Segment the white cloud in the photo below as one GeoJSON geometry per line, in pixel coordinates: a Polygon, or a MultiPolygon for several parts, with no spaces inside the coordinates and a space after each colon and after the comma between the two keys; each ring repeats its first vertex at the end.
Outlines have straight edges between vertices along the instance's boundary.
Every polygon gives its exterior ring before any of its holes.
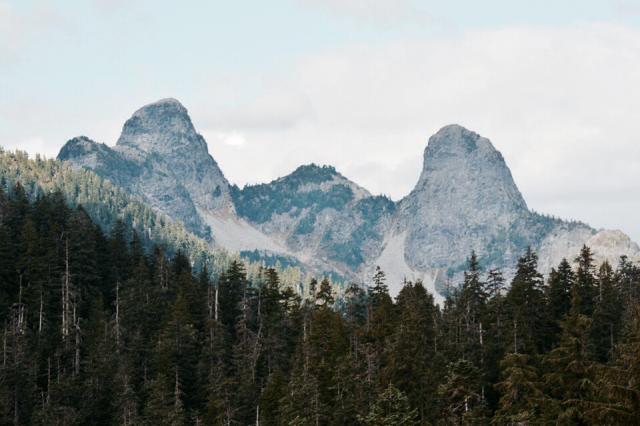
{"type": "Polygon", "coordinates": [[[240,128],[258,130],[283,130],[291,128],[312,117],[313,113],[309,99],[304,95],[290,90],[281,89],[275,90],[271,89],[268,91],[260,94],[249,101],[238,105],[232,102],[224,103],[218,107],[216,115],[207,115],[199,122],[201,127],[217,129],[232,130],[240,128]]]}
{"type": "MultiPolygon", "coordinates": [[[[289,172],[299,164],[312,162],[335,164],[339,170],[373,192],[388,193],[397,199],[408,193],[418,178],[423,150],[428,137],[444,125],[456,122],[489,137],[505,156],[519,186],[531,206],[540,211],[587,220],[597,226],[620,227],[640,239],[640,227],[628,207],[619,208],[620,200],[640,197],[640,149],[637,113],[640,109],[640,31],[621,27],[598,25],[561,29],[517,28],[478,32],[419,43],[407,42],[351,47],[305,58],[290,74],[264,83],[266,93],[276,86],[279,97],[256,95],[256,99],[237,103],[236,110],[257,111],[251,120],[230,119],[223,107],[207,111],[225,131],[238,131],[247,139],[240,157],[235,147],[210,145],[225,173],[236,183],[265,181],[289,172]],[[306,99],[305,113],[290,126],[252,126],[262,118],[268,123],[271,101],[274,111],[283,110],[281,100],[288,97],[306,99]]],[[[640,210],[640,201],[633,203],[634,211],[640,210]]]]}
{"type": "Polygon", "coordinates": [[[45,139],[39,136],[33,136],[28,138],[17,141],[10,141],[1,147],[7,150],[11,151],[18,150],[27,152],[31,154],[37,153],[42,154],[48,157],[48,158],[52,158],[55,154],[48,152],[50,151],[51,143],[47,143],[45,139]]]}
{"type": "Polygon", "coordinates": [[[214,133],[210,135],[209,140],[213,139],[214,141],[218,141],[226,145],[233,147],[240,147],[246,144],[246,140],[244,136],[238,132],[224,133],[214,133]]]}
{"type": "Polygon", "coordinates": [[[18,49],[22,42],[17,26],[15,14],[10,4],[5,1],[0,1],[0,63],[5,62],[13,58],[16,54],[18,49]]]}
{"type": "Polygon", "coordinates": [[[7,0],[0,0],[0,65],[12,62],[19,58],[21,52],[35,40],[45,34],[49,34],[53,30],[61,31],[66,31],[71,27],[71,23],[61,15],[53,4],[41,0],[33,3],[23,11],[19,13],[14,8],[7,0]]]}
{"type": "Polygon", "coordinates": [[[640,15],[640,4],[638,4],[636,0],[611,0],[612,5],[617,13],[621,16],[625,17],[631,15],[635,16],[640,15]]]}

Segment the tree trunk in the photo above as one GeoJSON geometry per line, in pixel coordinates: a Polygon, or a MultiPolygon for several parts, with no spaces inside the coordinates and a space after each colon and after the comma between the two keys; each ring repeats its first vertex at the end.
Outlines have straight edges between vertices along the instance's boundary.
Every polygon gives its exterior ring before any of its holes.
{"type": "Polygon", "coordinates": [[[43,293],[42,288],[41,286],[40,297],[39,315],[38,326],[38,335],[40,335],[42,331],[43,325],[43,293]]]}
{"type": "Polygon", "coordinates": [[[69,310],[70,308],[70,276],[69,253],[69,241],[67,236],[65,246],[65,271],[63,283],[62,294],[62,337],[63,341],[66,341],[69,334],[70,320],[69,316],[70,316],[69,310]]]}
{"type": "Polygon", "coordinates": [[[115,312],[116,334],[116,352],[119,353],[120,349],[120,332],[119,311],[120,313],[119,304],[119,281],[117,281],[116,284],[116,301],[115,312]]]}

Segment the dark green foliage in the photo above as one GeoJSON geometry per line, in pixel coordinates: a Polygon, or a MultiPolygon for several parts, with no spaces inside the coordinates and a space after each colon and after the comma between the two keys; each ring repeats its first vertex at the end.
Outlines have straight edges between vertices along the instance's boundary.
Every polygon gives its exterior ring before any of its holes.
{"type": "Polygon", "coordinates": [[[290,256],[285,256],[268,252],[264,252],[259,250],[254,250],[250,251],[241,251],[239,256],[251,262],[257,262],[263,264],[268,267],[276,268],[278,265],[280,268],[295,267],[300,267],[302,266],[299,260],[290,256]]]}
{"type": "Polygon", "coordinates": [[[360,417],[362,424],[369,426],[406,426],[413,425],[418,423],[416,410],[412,409],[406,396],[399,390],[391,384],[380,396],[373,406],[367,417],[360,417]]]}
{"type": "Polygon", "coordinates": [[[608,262],[604,262],[600,267],[596,282],[596,290],[595,305],[590,333],[591,347],[595,359],[600,362],[604,362],[608,361],[614,350],[619,338],[622,317],[620,315],[623,305],[615,280],[616,280],[614,273],[608,262]]]}
{"type": "Polygon", "coordinates": [[[559,265],[544,287],[535,254],[529,249],[518,262],[516,275],[507,291],[500,271],[483,272],[472,253],[463,280],[440,308],[422,284],[406,281],[395,302],[390,296],[383,270],[377,268],[369,286],[353,284],[343,289],[332,285],[330,279],[311,280],[304,295],[283,284],[274,268],[262,268],[249,278],[243,263],[234,261],[213,281],[207,268],[196,269],[182,250],[148,249],[127,221],[115,222],[106,236],[82,207],[69,208],[59,192],[30,199],[18,184],[9,191],[0,187],[0,318],[2,342],[0,365],[0,424],[68,425],[245,424],[280,425],[551,424],[638,425],[640,368],[638,295],[639,269],[624,258],[615,272],[605,262],[596,273],[589,250],[583,249],[575,274],[566,260],[559,265]]]}
{"type": "Polygon", "coordinates": [[[560,345],[544,356],[543,360],[545,372],[544,381],[547,397],[545,404],[545,415],[555,417],[560,424],[574,425],[589,424],[585,417],[583,407],[595,397],[597,390],[595,380],[595,363],[591,360],[588,350],[588,330],[591,323],[590,319],[572,308],[572,311],[563,324],[563,335],[560,345]]]}
{"type": "Polygon", "coordinates": [[[425,290],[421,282],[414,284],[406,283],[397,298],[397,308],[399,312],[397,319],[398,326],[392,333],[386,353],[387,370],[385,378],[395,385],[407,396],[408,400],[417,411],[417,417],[423,422],[436,420],[434,414],[437,409],[437,385],[441,376],[438,372],[439,360],[437,355],[436,340],[436,326],[437,312],[431,295],[425,290]]]}
{"type": "Polygon", "coordinates": [[[483,319],[488,296],[486,289],[486,285],[481,278],[481,273],[477,257],[473,251],[468,263],[468,269],[464,274],[464,279],[457,302],[462,318],[462,350],[465,357],[473,361],[476,366],[481,367],[483,363],[483,341],[482,334],[485,332],[486,324],[483,330],[483,319]]]}
{"type": "Polygon", "coordinates": [[[572,302],[578,313],[590,316],[594,310],[597,291],[596,284],[595,267],[593,260],[593,254],[588,246],[583,246],[579,255],[575,260],[578,265],[576,275],[575,286],[576,292],[572,302]]]}
{"type": "Polygon", "coordinates": [[[586,405],[585,409],[587,417],[594,423],[600,424],[625,425],[640,425],[640,306],[636,305],[630,309],[629,321],[624,332],[624,343],[617,348],[613,361],[608,365],[601,368],[599,378],[599,393],[600,399],[594,403],[586,405]]]}
{"type": "Polygon", "coordinates": [[[373,279],[373,286],[369,289],[369,293],[372,306],[377,307],[379,306],[389,298],[388,292],[389,292],[385,274],[378,265],[375,272],[373,279]]]}
{"type": "Polygon", "coordinates": [[[481,376],[480,370],[475,367],[467,360],[462,359],[449,364],[444,382],[439,386],[439,393],[442,400],[442,411],[441,418],[443,424],[459,425],[460,424],[483,424],[483,420],[485,416],[485,409],[482,395],[481,376]]]}
{"type": "Polygon", "coordinates": [[[291,174],[268,184],[263,184],[245,187],[241,190],[233,187],[232,194],[238,214],[255,223],[263,223],[269,220],[273,214],[302,211],[312,207],[314,211],[308,212],[299,226],[297,233],[304,234],[311,232],[315,218],[315,214],[324,208],[329,207],[339,210],[354,198],[351,188],[344,185],[334,185],[326,192],[320,190],[304,191],[298,191],[300,186],[311,183],[320,183],[332,180],[338,174],[333,167],[311,165],[299,167],[291,174]]]}
{"type": "Polygon", "coordinates": [[[543,277],[537,270],[537,255],[529,247],[524,256],[519,259],[515,276],[512,282],[510,290],[505,298],[511,335],[510,350],[515,353],[527,353],[531,354],[543,352],[546,343],[545,338],[547,321],[544,315],[544,308],[543,277]]]}
{"type": "Polygon", "coordinates": [[[523,354],[516,354],[512,353],[505,356],[500,365],[502,372],[502,380],[496,386],[501,395],[498,407],[491,424],[500,425],[528,424],[535,423],[540,417],[541,413],[540,409],[543,398],[542,388],[536,366],[532,364],[531,357],[523,354]]]}
{"type": "Polygon", "coordinates": [[[547,301],[547,315],[549,322],[549,330],[548,343],[551,347],[555,347],[559,342],[561,331],[561,323],[569,312],[571,307],[571,292],[575,282],[575,275],[568,261],[564,258],[557,269],[553,268],[549,276],[548,284],[545,290],[545,294],[547,301]]]}

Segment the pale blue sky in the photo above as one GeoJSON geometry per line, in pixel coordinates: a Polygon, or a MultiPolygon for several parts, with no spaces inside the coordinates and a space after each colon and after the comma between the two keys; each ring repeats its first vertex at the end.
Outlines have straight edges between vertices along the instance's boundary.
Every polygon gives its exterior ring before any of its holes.
{"type": "MultiPolygon", "coordinates": [[[[102,102],[129,93],[133,97],[155,97],[169,94],[180,99],[188,99],[213,77],[237,73],[245,77],[249,86],[260,84],[261,75],[285,72],[299,57],[343,46],[362,43],[377,44],[395,40],[415,40],[475,30],[517,26],[569,26],[589,22],[613,22],[636,26],[640,19],[640,2],[618,0],[554,0],[526,1],[502,0],[466,1],[350,0],[196,1],[183,2],[167,1],[118,0],[4,1],[1,10],[8,10],[0,24],[5,26],[10,18],[13,28],[2,34],[10,51],[0,63],[2,106],[48,100],[63,109],[74,109],[85,103],[102,102]]],[[[20,123],[2,123],[5,130],[9,127],[20,127],[20,123]]]]}
{"type": "Polygon", "coordinates": [[[228,178],[238,184],[267,181],[291,171],[298,164],[312,162],[335,164],[340,171],[373,192],[400,198],[411,190],[421,169],[422,151],[429,136],[442,126],[456,121],[490,138],[504,155],[528,203],[537,210],[587,221],[597,227],[621,228],[640,241],[640,226],[635,219],[640,200],[640,152],[637,113],[640,107],[640,0],[485,1],[340,0],[200,1],[93,0],[59,1],[0,0],[0,145],[54,156],[66,140],[81,133],[106,144],[114,144],[123,123],[138,107],[164,97],[177,97],[188,109],[228,178]]]}

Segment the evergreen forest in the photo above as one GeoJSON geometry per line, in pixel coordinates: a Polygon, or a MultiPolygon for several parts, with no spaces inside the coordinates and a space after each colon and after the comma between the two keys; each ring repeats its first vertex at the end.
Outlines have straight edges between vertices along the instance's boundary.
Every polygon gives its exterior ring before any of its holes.
{"type": "Polygon", "coordinates": [[[322,276],[297,285],[284,284],[276,269],[264,267],[250,277],[242,261],[232,260],[222,273],[212,275],[205,266],[195,265],[185,253],[159,245],[150,247],[130,224],[116,220],[105,233],[80,204],[70,206],[60,191],[41,192],[32,198],[19,182],[11,187],[0,185],[0,321],[2,341],[0,372],[0,425],[556,425],[640,425],[640,268],[622,257],[617,265],[595,264],[593,252],[585,245],[576,259],[565,259],[544,278],[538,271],[536,252],[526,250],[518,261],[515,276],[507,282],[500,270],[484,270],[471,250],[463,281],[453,285],[443,306],[438,305],[420,282],[406,282],[396,298],[390,297],[384,272],[379,269],[366,285],[353,283],[338,293],[330,281],[322,276]]]}

